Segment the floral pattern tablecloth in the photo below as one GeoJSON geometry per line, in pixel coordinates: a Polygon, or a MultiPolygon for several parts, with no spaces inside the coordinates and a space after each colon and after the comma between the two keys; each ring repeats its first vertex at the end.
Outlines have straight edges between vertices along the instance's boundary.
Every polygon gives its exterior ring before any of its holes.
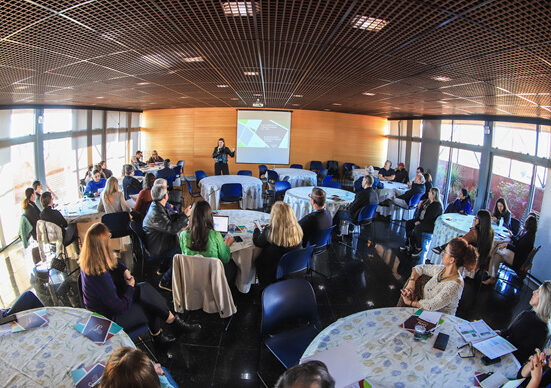
{"type": "Polygon", "coordinates": [[[92,313],[86,310],[64,307],[46,307],[49,321],[49,326],[29,330],[0,337],[0,387],[74,387],[70,372],[83,364],[89,366],[101,361],[107,361],[112,352],[117,348],[126,346],[134,348],[134,343],[122,330],[100,347],[72,327],[81,319],[87,319],[92,313]]]}
{"type": "Polygon", "coordinates": [[[68,223],[81,222],[86,222],[99,220],[104,213],[98,213],[99,197],[91,198],[87,198],[83,197],[73,202],[57,205],[56,209],[60,211],[68,223]]]}
{"type": "Polygon", "coordinates": [[[317,174],[312,171],[303,169],[283,168],[275,168],[274,171],[278,173],[280,180],[283,180],[285,176],[289,177],[288,181],[291,185],[291,187],[314,186],[317,184],[317,174]]]}
{"type": "Polygon", "coordinates": [[[400,183],[396,182],[382,181],[384,187],[381,189],[376,189],[379,197],[379,201],[381,202],[387,199],[392,199],[396,197],[405,193],[408,189],[407,184],[400,183]]]}
{"type": "Polygon", "coordinates": [[[202,179],[199,184],[201,188],[201,195],[211,206],[212,210],[219,209],[220,199],[220,190],[222,185],[228,183],[238,183],[242,184],[243,196],[239,206],[243,209],[259,209],[263,207],[262,188],[263,184],[261,180],[255,177],[236,175],[221,175],[219,176],[211,176],[202,179]]]}
{"type": "MultiPolygon", "coordinates": [[[[284,202],[288,203],[294,211],[297,218],[299,220],[312,211],[309,195],[314,187],[312,185],[307,187],[299,187],[288,190],[285,195],[284,202]]],[[[326,193],[327,199],[325,207],[330,212],[332,217],[334,217],[337,211],[342,207],[350,203],[354,200],[355,194],[345,190],[325,187],[321,187],[326,193]],[[341,201],[336,201],[330,198],[334,195],[338,195],[341,201]]]]}
{"type": "MultiPolygon", "coordinates": [[[[465,235],[471,228],[475,217],[474,215],[464,215],[457,213],[446,213],[437,218],[434,229],[429,249],[425,258],[436,264],[441,264],[441,255],[436,255],[431,249],[445,244],[456,237],[465,235]]],[[[498,244],[509,240],[508,231],[504,226],[492,225],[495,234],[494,239],[494,248],[498,244]]]]}
{"type": "Polygon", "coordinates": [[[481,354],[476,352],[474,358],[460,358],[457,354],[457,346],[463,343],[454,326],[465,321],[457,317],[444,314],[440,331],[451,336],[445,352],[433,349],[434,336],[425,341],[419,342],[414,341],[413,334],[399,327],[417,308],[383,308],[364,311],[340,319],[326,328],[316,337],[305,351],[302,358],[308,357],[325,350],[333,348],[347,342],[352,342],[362,362],[366,378],[376,387],[393,387],[397,388],[408,387],[472,387],[474,371],[498,371],[509,378],[514,378],[521,364],[510,354],[503,357],[499,363],[489,366],[484,366],[481,361],[481,354]]]}
{"type": "Polygon", "coordinates": [[[252,233],[254,230],[254,222],[259,221],[263,224],[268,224],[270,219],[270,214],[261,212],[248,210],[218,210],[214,212],[218,215],[229,216],[229,222],[238,226],[245,226],[245,232],[233,233],[234,236],[239,236],[244,240],[241,242],[235,242],[230,248],[232,260],[236,263],[238,269],[238,273],[235,280],[235,284],[238,290],[243,293],[248,293],[256,275],[254,261],[261,251],[261,249],[254,246],[252,239],[252,233]]]}

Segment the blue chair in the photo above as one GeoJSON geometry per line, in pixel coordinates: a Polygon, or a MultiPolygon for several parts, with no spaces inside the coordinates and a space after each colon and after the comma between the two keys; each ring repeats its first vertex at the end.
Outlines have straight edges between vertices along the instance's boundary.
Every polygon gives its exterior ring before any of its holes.
{"type": "Polygon", "coordinates": [[[291,251],[283,255],[279,261],[277,268],[276,277],[278,280],[288,275],[292,274],[308,269],[309,263],[313,253],[314,247],[311,246],[306,248],[291,251]]]}
{"type": "Polygon", "coordinates": [[[242,198],[242,185],[238,183],[228,183],[222,185],[220,191],[220,202],[228,203],[233,202],[239,202],[242,198]]]}
{"type": "Polygon", "coordinates": [[[134,176],[144,176],[144,173],[140,170],[136,169],[135,171],[134,169],[134,176]]]}
{"type": "Polygon", "coordinates": [[[268,182],[273,183],[279,181],[279,176],[277,172],[273,170],[267,170],[267,176],[268,182]]]}
{"type": "Polygon", "coordinates": [[[238,175],[248,176],[252,176],[252,171],[250,170],[239,170],[237,174],[238,175]]]}
{"type": "Polygon", "coordinates": [[[187,185],[190,196],[191,196],[192,202],[194,202],[194,199],[197,198],[201,198],[201,193],[199,192],[194,192],[192,188],[191,183],[186,179],[188,178],[184,178],[187,185]]]}
{"type": "Polygon", "coordinates": [[[327,160],[326,166],[328,170],[328,174],[334,175],[338,180],[339,178],[339,166],[338,161],[332,160],[328,161],[327,160]]]}
{"type": "Polygon", "coordinates": [[[206,173],[202,170],[197,170],[196,172],[195,170],[196,184],[199,185],[201,179],[205,178],[207,177],[206,173]]]}
{"type": "Polygon", "coordinates": [[[328,170],[324,168],[321,168],[317,173],[317,177],[318,183],[323,181],[323,180],[328,174],[328,170]]]}
{"type": "Polygon", "coordinates": [[[287,368],[297,365],[304,351],[319,333],[318,324],[319,320],[315,295],[311,285],[305,279],[289,279],[272,284],[265,288],[262,294],[261,334],[265,345],[280,362],[287,368]],[[295,322],[303,322],[303,324],[289,329],[290,325],[295,322]]]}
{"type": "Polygon", "coordinates": [[[175,174],[175,177],[180,177],[180,174],[181,176],[183,169],[182,171],[182,166],[176,165],[178,166],[173,167],[173,170],[175,174]]]}
{"type": "Polygon", "coordinates": [[[318,171],[322,169],[323,167],[323,165],[321,161],[312,161],[311,160],[309,169],[312,171],[318,171]]]}
{"type": "Polygon", "coordinates": [[[130,235],[129,222],[130,224],[130,217],[129,213],[125,212],[118,212],[114,213],[104,214],[101,219],[101,222],[105,224],[108,228],[111,234],[111,238],[118,238],[130,235]]]}
{"type": "Polygon", "coordinates": [[[341,189],[341,184],[338,182],[332,180],[332,175],[329,175],[323,179],[322,183],[322,187],[327,187],[341,189]]]}
{"type": "Polygon", "coordinates": [[[358,223],[361,223],[362,221],[371,220],[375,218],[376,213],[376,209],[378,205],[379,204],[372,204],[374,205],[369,205],[365,206],[361,209],[359,214],[358,217],[358,223]]]}
{"type": "Polygon", "coordinates": [[[266,193],[268,197],[273,197],[273,202],[275,202],[279,196],[284,196],[286,191],[290,189],[291,188],[291,184],[287,181],[276,181],[274,185],[274,190],[267,190],[266,193]]]}
{"type": "Polygon", "coordinates": [[[303,165],[301,164],[293,164],[289,167],[291,168],[298,169],[303,169],[303,165]]]}
{"type": "Polygon", "coordinates": [[[258,166],[259,172],[259,178],[262,178],[266,173],[268,169],[268,167],[266,165],[262,164],[258,166]]]}
{"type": "Polygon", "coordinates": [[[335,227],[335,224],[329,228],[324,230],[319,231],[312,241],[309,241],[309,244],[314,246],[315,249],[313,254],[317,254],[321,253],[327,249],[327,246],[331,244],[331,235],[335,227]]]}
{"type": "Polygon", "coordinates": [[[178,167],[179,165],[182,169],[182,174],[183,172],[185,161],[183,160],[178,160],[177,165],[178,167]]]}
{"type": "Polygon", "coordinates": [[[139,271],[135,271],[140,274],[140,280],[143,280],[144,278],[145,267],[148,266],[152,268],[160,264],[162,258],[155,256],[151,255],[147,250],[145,244],[145,234],[142,227],[141,223],[135,220],[131,220],[129,226],[132,232],[130,235],[132,240],[134,260],[136,267],[139,268],[139,271]]]}

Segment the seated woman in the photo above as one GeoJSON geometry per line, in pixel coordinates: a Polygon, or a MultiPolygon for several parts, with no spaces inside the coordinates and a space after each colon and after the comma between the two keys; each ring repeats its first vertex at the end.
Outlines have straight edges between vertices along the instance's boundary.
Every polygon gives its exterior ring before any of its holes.
{"type": "Polygon", "coordinates": [[[462,188],[459,192],[456,200],[448,205],[444,213],[458,213],[466,215],[470,215],[472,211],[471,199],[469,193],[466,188],[462,188]]]}
{"type": "Polygon", "coordinates": [[[425,194],[422,196],[421,201],[423,201],[427,199],[428,198],[428,194],[430,190],[433,186],[433,181],[432,177],[430,173],[424,173],[425,183],[425,194]]]}
{"type": "Polygon", "coordinates": [[[153,186],[156,179],[155,175],[152,173],[146,173],[144,178],[143,185],[143,189],[139,193],[133,211],[142,216],[143,219],[147,213],[147,211],[152,201],[151,193],[151,189],[153,186]]]}
{"type": "Polygon", "coordinates": [[[303,232],[296,218],[294,212],[288,204],[278,200],[272,207],[270,215],[270,223],[261,231],[256,223],[253,235],[253,242],[255,246],[262,248],[262,252],[258,257],[255,262],[260,285],[263,288],[276,280],[276,276],[277,266],[281,257],[286,253],[302,247],[303,232]]]}
{"type": "Polygon", "coordinates": [[[231,260],[230,247],[234,241],[233,237],[229,235],[224,239],[220,232],[214,230],[212,211],[208,202],[203,200],[194,203],[191,210],[188,226],[179,236],[179,240],[182,254],[187,255],[200,255],[220,259],[224,265],[224,270],[228,284],[232,284],[233,279],[236,273],[236,264],[231,260]]]}
{"type": "Polygon", "coordinates": [[[101,175],[100,171],[96,170],[94,170],[92,174],[93,179],[88,182],[85,189],[84,194],[85,196],[92,197],[97,197],[100,195],[99,190],[104,188],[106,183],[105,179],[101,177],[101,175]]]}
{"type": "Polygon", "coordinates": [[[509,229],[511,218],[511,213],[508,208],[507,204],[504,198],[500,197],[496,202],[492,216],[492,220],[497,224],[503,219],[503,226],[509,229]]]}
{"type": "Polygon", "coordinates": [[[23,211],[24,216],[26,217],[32,226],[31,234],[35,240],[37,239],[36,232],[36,226],[37,222],[40,218],[40,214],[41,212],[35,202],[36,200],[36,196],[35,192],[33,188],[30,187],[25,190],[25,198],[22,203],[23,211]]]}
{"type": "Polygon", "coordinates": [[[551,281],[545,281],[539,288],[534,291],[529,302],[531,308],[523,311],[516,316],[507,329],[503,330],[500,334],[518,349],[513,354],[521,364],[527,361],[530,355],[534,353],[537,349],[543,349],[546,343],[549,332],[548,323],[551,317],[551,281]]]}
{"type": "Polygon", "coordinates": [[[124,198],[123,193],[119,189],[118,179],[114,177],[110,177],[107,181],[105,188],[102,192],[100,196],[100,202],[98,206],[98,212],[104,212],[108,214],[110,213],[125,212],[130,213],[131,209],[124,198]]]}
{"type": "Polygon", "coordinates": [[[549,387],[551,384],[551,357],[548,361],[547,357],[548,349],[544,354],[537,348],[535,353],[529,357],[528,361],[518,372],[516,378],[518,379],[525,378],[530,380],[525,380],[521,386],[528,388],[549,387]]]}
{"type": "Polygon", "coordinates": [[[79,260],[81,271],[82,293],[85,307],[114,321],[125,329],[132,329],[147,323],[155,345],[162,347],[170,345],[176,339],[164,335],[161,329],[161,321],[165,321],[178,332],[201,328],[197,325],[189,325],[169,310],[165,298],[158,293],[150,284],[145,282],[136,284],[134,278],[128,269],[121,261],[117,261],[109,247],[110,231],[103,223],[95,223],[88,230],[85,236],[79,260]]]}
{"type": "Polygon", "coordinates": [[[525,222],[523,231],[516,237],[512,235],[510,235],[511,240],[509,244],[501,244],[495,254],[491,257],[489,265],[489,278],[482,283],[486,285],[492,285],[496,283],[496,278],[500,263],[504,262],[511,266],[516,271],[520,271],[534,246],[536,232],[537,230],[537,221],[535,216],[529,216],[525,222]]]}
{"type": "Polygon", "coordinates": [[[408,251],[413,256],[419,256],[423,250],[421,246],[423,233],[433,233],[435,223],[437,218],[442,214],[443,208],[440,198],[440,193],[438,188],[431,188],[429,192],[428,199],[421,204],[414,218],[406,222],[406,246],[401,248],[402,251],[408,251]]]}
{"type": "Polygon", "coordinates": [[[149,388],[165,386],[168,384],[175,388],[179,387],[168,373],[160,364],[154,364],[142,350],[128,347],[122,347],[113,351],[106,365],[98,388],[124,388],[128,387],[139,388],[149,388]]]}
{"type": "Polygon", "coordinates": [[[478,258],[478,254],[475,248],[468,244],[464,238],[459,237],[451,240],[448,244],[443,254],[442,259],[443,265],[438,265],[424,264],[415,266],[405,287],[401,292],[401,296],[398,302],[398,307],[407,306],[419,308],[430,311],[438,311],[452,315],[455,315],[464,287],[464,282],[462,277],[459,272],[459,268],[463,267],[470,272],[476,269],[478,258]],[[416,287],[416,283],[421,275],[426,275],[430,278],[423,287],[420,283],[416,287]]]}
{"type": "Polygon", "coordinates": [[[152,154],[148,161],[147,162],[148,164],[157,163],[163,162],[164,159],[158,155],[157,151],[155,150],[153,150],[152,154]]]}
{"type": "Polygon", "coordinates": [[[77,230],[76,223],[68,224],[62,214],[57,210],[53,208],[53,195],[49,192],[44,192],[41,196],[40,200],[42,205],[43,209],[40,215],[40,220],[51,222],[57,225],[62,229],[63,237],[63,242],[64,246],[68,246],[70,244],[78,238],[78,234],[77,230]]]}

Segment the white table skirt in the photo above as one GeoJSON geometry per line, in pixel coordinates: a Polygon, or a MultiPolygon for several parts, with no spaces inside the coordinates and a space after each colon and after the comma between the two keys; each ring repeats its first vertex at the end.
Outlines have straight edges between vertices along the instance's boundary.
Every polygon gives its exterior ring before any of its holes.
{"type": "Polygon", "coordinates": [[[291,185],[291,187],[314,186],[317,184],[317,174],[314,172],[309,170],[288,168],[275,168],[274,171],[278,173],[280,180],[283,180],[285,176],[289,177],[288,181],[291,185]]]}
{"type": "Polygon", "coordinates": [[[366,175],[365,173],[365,169],[363,168],[352,169],[352,176],[354,181],[358,180],[357,179],[366,175]]]}
{"type": "MultiPolygon", "coordinates": [[[[82,364],[90,366],[102,361],[106,362],[114,350],[124,346],[135,348],[134,342],[122,330],[111,338],[104,344],[99,346],[73,328],[80,320],[89,317],[92,313],[88,310],[63,307],[45,307],[49,321],[48,326],[11,334],[0,338],[0,375],[2,379],[3,386],[32,387],[74,387],[70,371],[78,368],[82,364]]],[[[42,309],[33,309],[23,313],[37,311],[42,309]]]]}
{"type": "MultiPolygon", "coordinates": [[[[464,215],[457,213],[446,213],[437,218],[430,245],[426,258],[435,264],[441,264],[442,260],[441,255],[436,255],[431,249],[448,243],[452,239],[456,237],[466,235],[472,226],[475,216],[471,215],[464,215]]],[[[495,234],[494,237],[494,246],[492,250],[493,252],[498,245],[509,240],[508,230],[504,226],[500,227],[496,225],[492,225],[495,234]]]]}
{"type": "Polygon", "coordinates": [[[330,349],[348,342],[353,345],[360,360],[365,377],[376,387],[472,387],[474,371],[498,371],[510,379],[515,377],[520,365],[512,354],[504,356],[499,363],[487,367],[481,363],[481,355],[477,350],[474,358],[460,358],[457,354],[457,347],[462,341],[454,326],[465,321],[455,316],[444,314],[440,331],[451,336],[445,352],[432,348],[436,335],[425,341],[415,342],[412,333],[398,326],[417,310],[413,308],[383,308],[360,312],[338,320],[324,329],[312,342],[302,355],[303,359],[325,350],[330,349]]]}
{"type": "MultiPolygon", "coordinates": [[[[308,214],[312,211],[309,195],[314,187],[310,186],[308,187],[299,187],[288,190],[285,195],[284,202],[289,204],[295,213],[298,220],[308,214]]],[[[345,190],[325,187],[321,187],[326,193],[327,199],[325,207],[330,212],[332,217],[334,217],[338,210],[342,207],[350,203],[354,200],[355,194],[345,190]],[[330,198],[334,195],[338,195],[341,201],[337,201],[330,198]]]]}
{"type": "Polygon", "coordinates": [[[222,185],[228,183],[241,183],[243,190],[243,198],[240,202],[240,207],[243,209],[257,209],[262,208],[263,204],[262,193],[262,181],[255,177],[235,175],[221,175],[219,176],[211,176],[202,179],[199,184],[201,187],[201,194],[204,199],[209,202],[213,210],[219,209],[220,201],[220,190],[222,185]]]}
{"type": "Polygon", "coordinates": [[[232,234],[235,236],[240,236],[244,242],[236,242],[230,247],[232,260],[237,264],[238,272],[235,280],[235,284],[238,290],[243,293],[248,293],[255,279],[256,271],[254,263],[255,260],[261,252],[261,248],[255,247],[252,238],[254,230],[254,222],[259,221],[263,224],[268,224],[270,219],[270,214],[261,212],[248,210],[217,210],[215,213],[219,215],[229,216],[229,222],[238,226],[246,226],[245,232],[236,232],[232,234]]]}

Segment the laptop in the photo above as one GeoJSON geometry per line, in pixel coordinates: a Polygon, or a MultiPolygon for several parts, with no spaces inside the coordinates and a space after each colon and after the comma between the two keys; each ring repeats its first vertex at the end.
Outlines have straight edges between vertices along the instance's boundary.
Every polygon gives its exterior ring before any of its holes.
{"type": "Polygon", "coordinates": [[[219,232],[224,236],[228,233],[229,229],[229,216],[213,215],[214,230],[219,232]]]}

